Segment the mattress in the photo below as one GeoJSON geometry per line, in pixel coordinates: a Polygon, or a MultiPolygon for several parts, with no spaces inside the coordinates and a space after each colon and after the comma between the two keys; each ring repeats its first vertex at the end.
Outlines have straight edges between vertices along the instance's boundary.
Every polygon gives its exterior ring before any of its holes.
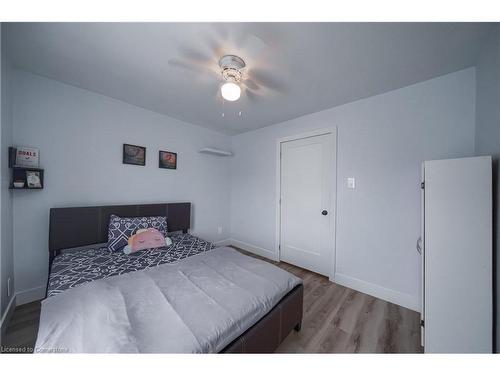
{"type": "Polygon", "coordinates": [[[82,284],[101,279],[124,274],[168,263],[176,262],[185,258],[211,250],[215,247],[212,243],[189,234],[176,233],[169,236],[173,242],[171,246],[154,249],[148,249],[127,255],[122,252],[112,252],[105,247],[100,246],[84,249],[63,251],[54,258],[51,268],[47,292],[48,298],[66,290],[82,284]]]}
{"type": "Polygon", "coordinates": [[[43,300],[35,352],[66,353],[212,353],[219,352],[263,317],[289,292],[302,282],[299,278],[267,262],[244,255],[227,247],[205,252],[170,264],[166,264],[95,281],[43,300]]]}

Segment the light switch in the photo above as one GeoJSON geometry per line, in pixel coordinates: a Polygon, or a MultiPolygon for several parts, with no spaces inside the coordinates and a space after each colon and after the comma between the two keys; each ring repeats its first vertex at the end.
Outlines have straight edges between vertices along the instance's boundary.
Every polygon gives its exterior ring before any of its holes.
{"type": "Polygon", "coordinates": [[[351,177],[350,177],[348,178],[347,179],[347,185],[349,189],[355,189],[355,178],[351,177]]]}

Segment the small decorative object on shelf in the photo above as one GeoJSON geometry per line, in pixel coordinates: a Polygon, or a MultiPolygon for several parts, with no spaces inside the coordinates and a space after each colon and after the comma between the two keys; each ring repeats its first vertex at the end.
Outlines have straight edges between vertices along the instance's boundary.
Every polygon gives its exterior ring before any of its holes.
{"type": "Polygon", "coordinates": [[[39,168],[12,167],[12,176],[10,189],[43,189],[43,182],[44,170],[39,168]]]}
{"type": "Polygon", "coordinates": [[[39,162],[39,150],[35,148],[19,147],[20,148],[9,147],[9,166],[12,171],[10,189],[43,189],[44,183],[44,169],[38,168],[39,162]]]}
{"type": "Polygon", "coordinates": [[[17,148],[11,147],[9,149],[9,166],[38,168],[39,166],[39,149],[31,147],[22,146],[17,148]]]}
{"type": "Polygon", "coordinates": [[[29,188],[41,188],[40,171],[31,171],[27,170],[26,173],[26,179],[28,187],[29,188]]]}

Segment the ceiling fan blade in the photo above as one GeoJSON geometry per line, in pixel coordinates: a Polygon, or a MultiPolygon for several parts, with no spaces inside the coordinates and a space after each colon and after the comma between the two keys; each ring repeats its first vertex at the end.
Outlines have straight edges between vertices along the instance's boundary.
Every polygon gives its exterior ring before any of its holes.
{"type": "Polygon", "coordinates": [[[209,67],[201,65],[190,63],[182,60],[176,59],[171,59],[168,61],[168,65],[176,68],[180,68],[186,70],[218,80],[220,79],[220,73],[217,71],[209,67]]]}
{"type": "Polygon", "coordinates": [[[230,54],[234,52],[231,46],[231,41],[232,39],[230,33],[229,24],[223,23],[211,23],[209,29],[203,36],[206,45],[210,51],[214,59],[218,62],[221,57],[225,55],[230,54]]]}
{"type": "Polygon", "coordinates": [[[202,73],[203,71],[200,67],[191,63],[189,63],[185,61],[177,59],[170,59],[167,64],[173,67],[185,69],[194,72],[198,73],[202,73]]]}
{"type": "Polygon", "coordinates": [[[269,50],[269,46],[261,39],[255,35],[242,30],[236,34],[233,43],[233,47],[234,53],[240,56],[250,65],[252,65],[263,57],[269,50]]]}
{"type": "Polygon", "coordinates": [[[223,23],[216,22],[211,24],[211,27],[215,34],[217,34],[218,37],[223,40],[227,40],[229,35],[228,26],[227,24],[223,23]]]}
{"type": "Polygon", "coordinates": [[[276,78],[272,75],[268,73],[263,70],[257,69],[252,69],[248,71],[248,76],[260,86],[270,89],[279,93],[284,93],[288,91],[288,88],[285,83],[276,78]]]}
{"type": "Polygon", "coordinates": [[[187,47],[184,46],[179,48],[180,55],[191,62],[197,63],[200,64],[209,64],[214,62],[214,59],[210,56],[205,55],[197,50],[187,47]]]}
{"type": "Polygon", "coordinates": [[[241,49],[241,53],[251,62],[257,62],[267,57],[272,54],[273,50],[278,48],[287,42],[283,37],[282,25],[267,22],[261,22],[257,23],[248,23],[238,24],[239,27],[235,28],[234,38],[235,46],[236,47],[241,49]]]}
{"type": "Polygon", "coordinates": [[[223,44],[215,38],[211,37],[213,36],[208,35],[206,38],[206,42],[209,49],[215,61],[216,60],[217,60],[224,55],[223,44]]]}
{"type": "Polygon", "coordinates": [[[246,97],[247,97],[249,102],[253,102],[254,103],[259,101],[259,97],[256,93],[252,91],[247,89],[245,92],[246,97]]]}
{"type": "Polygon", "coordinates": [[[258,90],[260,88],[258,84],[255,83],[252,79],[248,78],[246,80],[245,78],[242,82],[243,85],[252,90],[258,90]]]}
{"type": "Polygon", "coordinates": [[[266,45],[270,48],[275,48],[282,44],[287,42],[287,38],[285,38],[283,34],[284,30],[282,24],[265,22],[257,23],[257,30],[258,36],[261,40],[265,41],[266,45]]]}

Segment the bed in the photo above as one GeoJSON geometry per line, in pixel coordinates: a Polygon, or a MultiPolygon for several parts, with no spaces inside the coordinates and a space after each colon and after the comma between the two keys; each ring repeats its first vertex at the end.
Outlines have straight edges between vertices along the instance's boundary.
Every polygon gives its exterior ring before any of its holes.
{"type": "Polygon", "coordinates": [[[54,258],[51,265],[47,290],[47,297],[53,296],[66,290],[85,283],[161,265],[175,262],[210,250],[215,247],[212,243],[186,233],[173,233],[169,236],[173,242],[171,246],[152,249],[148,249],[130,254],[110,251],[105,244],[63,251],[54,258]]]}
{"type": "Polygon", "coordinates": [[[273,265],[244,255],[229,248],[217,248],[212,244],[189,234],[191,203],[168,203],[136,205],[56,208],[50,209],[49,254],[49,272],[47,296],[43,303],[36,351],[43,352],[66,346],[77,352],[106,351],[131,352],[272,353],[293,329],[301,330],[303,287],[300,280],[273,265]],[[166,216],[173,243],[167,248],[143,251],[130,255],[112,253],[100,244],[105,243],[107,238],[107,224],[111,214],[126,217],[151,216],[166,216]],[[92,343],[92,339],[75,338],[93,329],[99,339],[90,347],[83,347],[81,343],[92,343]],[[108,321],[102,325],[103,317],[108,321]]]}

